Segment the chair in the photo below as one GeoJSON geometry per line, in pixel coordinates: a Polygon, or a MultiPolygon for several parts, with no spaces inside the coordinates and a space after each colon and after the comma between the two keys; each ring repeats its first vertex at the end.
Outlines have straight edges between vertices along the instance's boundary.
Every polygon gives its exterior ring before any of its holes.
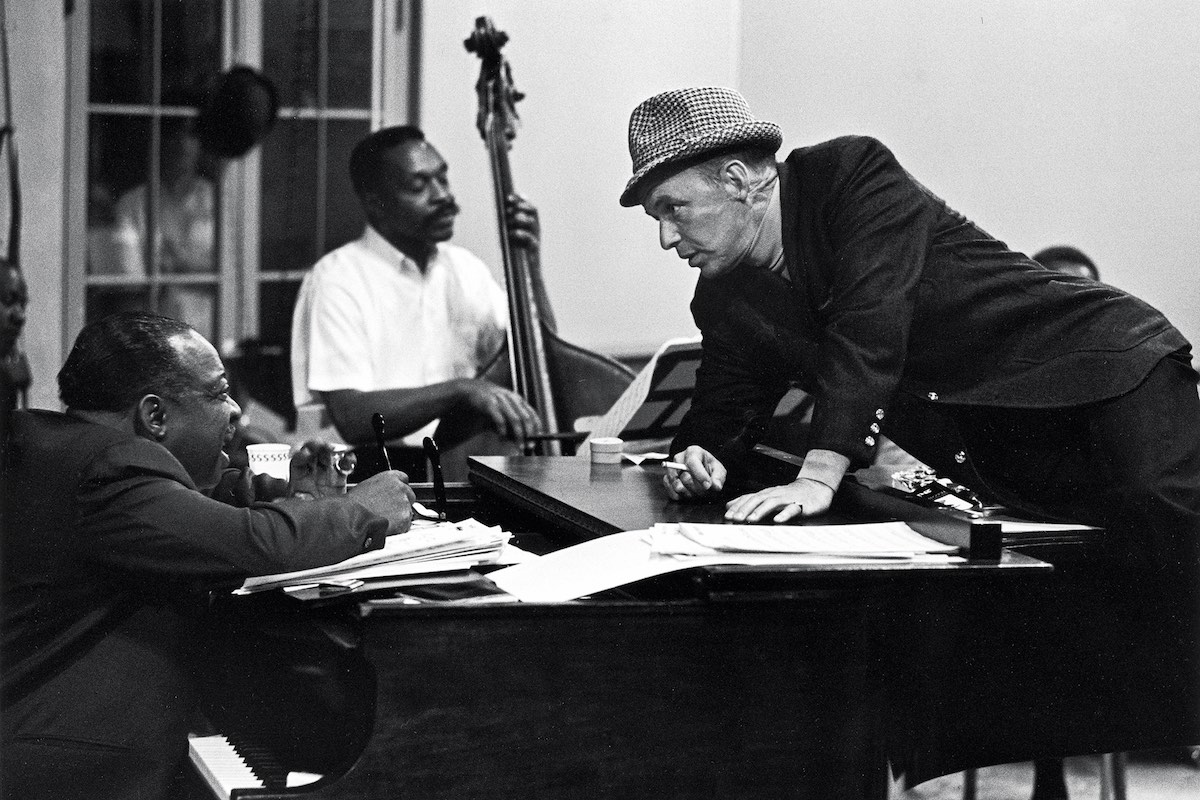
{"type": "Polygon", "coordinates": [[[264,342],[255,338],[249,338],[239,343],[234,351],[223,357],[237,399],[251,398],[284,420],[288,430],[294,430],[296,426],[296,410],[294,406],[291,382],[290,349],[286,344],[264,342]]]}

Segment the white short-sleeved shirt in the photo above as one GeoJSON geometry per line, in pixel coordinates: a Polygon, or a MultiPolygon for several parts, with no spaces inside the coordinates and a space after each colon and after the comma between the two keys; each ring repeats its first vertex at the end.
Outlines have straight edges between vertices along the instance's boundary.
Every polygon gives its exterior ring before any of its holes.
{"type": "MultiPolygon", "coordinates": [[[[323,256],[303,279],[293,316],[291,364],[294,400],[298,408],[317,401],[312,392],[352,389],[363,391],[420,387],[459,378],[476,377],[504,345],[507,327],[506,296],[482,261],[462,247],[441,243],[423,275],[418,266],[368,225],[362,237],[323,256]]],[[[405,437],[405,443],[417,444],[437,426],[435,422],[405,437]]]]}

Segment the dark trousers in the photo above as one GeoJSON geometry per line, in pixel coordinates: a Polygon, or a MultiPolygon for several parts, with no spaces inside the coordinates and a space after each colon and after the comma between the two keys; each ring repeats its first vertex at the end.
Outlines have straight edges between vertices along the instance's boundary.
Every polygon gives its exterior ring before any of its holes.
{"type": "Polygon", "coordinates": [[[1013,761],[1038,756],[1184,745],[1200,740],[1200,405],[1194,373],[1181,356],[1164,358],[1136,389],[1119,397],[1082,407],[1057,409],[942,408],[930,403],[904,409],[893,436],[898,443],[943,474],[1004,505],[1042,517],[1069,519],[1105,527],[1111,544],[1105,559],[1057,560],[1050,580],[990,589],[968,586],[931,600],[924,615],[946,620],[945,640],[930,646],[943,660],[917,659],[910,680],[929,682],[936,706],[911,712],[929,726],[910,766],[915,777],[994,760],[1013,761]]]}

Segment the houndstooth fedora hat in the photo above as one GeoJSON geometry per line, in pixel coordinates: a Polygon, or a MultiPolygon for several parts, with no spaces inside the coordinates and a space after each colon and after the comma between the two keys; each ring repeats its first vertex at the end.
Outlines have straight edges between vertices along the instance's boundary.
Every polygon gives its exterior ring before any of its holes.
{"type": "Polygon", "coordinates": [[[645,180],[651,172],[663,166],[719,150],[747,146],[757,146],[777,150],[783,141],[779,125],[754,118],[744,97],[732,89],[712,87],[678,89],[655,95],[635,107],[629,122],[628,143],[634,173],[620,197],[620,205],[628,207],[638,205],[645,180]]]}

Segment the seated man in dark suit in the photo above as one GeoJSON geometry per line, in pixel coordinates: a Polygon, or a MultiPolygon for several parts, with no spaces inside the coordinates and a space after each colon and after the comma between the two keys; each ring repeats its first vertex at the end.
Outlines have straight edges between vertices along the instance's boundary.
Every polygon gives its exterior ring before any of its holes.
{"type": "MultiPolygon", "coordinates": [[[[384,472],[342,495],[256,503],[250,476],[222,472],[229,462],[223,451],[241,411],[230,397],[223,366],[213,346],[181,321],[130,311],[104,319],[83,329],[57,379],[67,412],[15,411],[6,448],[3,518],[3,787],[11,797],[165,798],[186,753],[187,719],[193,704],[193,686],[184,646],[209,588],[238,584],[247,577],[327,565],[382,546],[387,535],[408,530],[413,494],[402,473],[384,472]],[[218,493],[235,505],[212,499],[218,493]]],[[[322,465],[316,462],[293,464],[293,479],[322,465]]],[[[331,482],[308,481],[308,495],[331,482]]],[[[307,446],[303,452],[311,459],[321,447],[307,446]]]]}

